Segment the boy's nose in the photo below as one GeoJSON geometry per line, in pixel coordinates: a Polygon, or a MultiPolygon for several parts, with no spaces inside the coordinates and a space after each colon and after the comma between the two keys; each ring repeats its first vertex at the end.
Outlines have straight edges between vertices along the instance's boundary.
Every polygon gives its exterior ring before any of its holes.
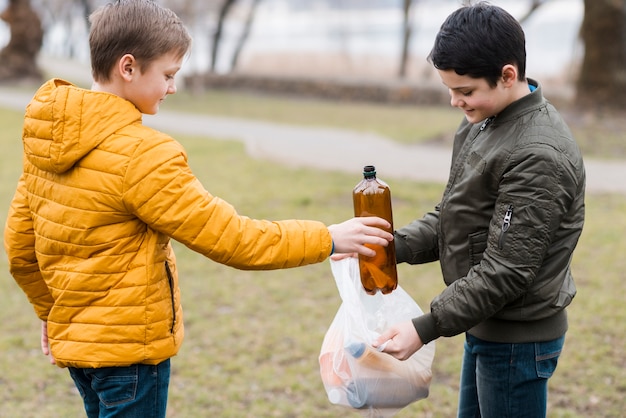
{"type": "Polygon", "coordinates": [[[450,92],[450,98],[451,96],[450,103],[452,107],[462,107],[463,103],[464,105],[462,98],[459,97],[459,95],[452,92],[450,92]]]}
{"type": "Polygon", "coordinates": [[[450,98],[450,106],[455,107],[462,107],[466,104],[465,103],[462,98],[459,97],[454,95],[451,95],[450,98]]]}

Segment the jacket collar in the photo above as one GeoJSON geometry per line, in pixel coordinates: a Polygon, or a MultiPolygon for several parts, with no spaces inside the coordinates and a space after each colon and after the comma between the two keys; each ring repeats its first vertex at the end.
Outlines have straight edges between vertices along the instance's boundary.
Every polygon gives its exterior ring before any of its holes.
{"type": "Polygon", "coordinates": [[[512,103],[508,106],[493,119],[491,123],[495,125],[518,117],[522,115],[536,110],[546,105],[546,101],[542,93],[542,88],[536,80],[528,78],[527,80],[529,84],[535,87],[534,91],[512,103]]]}

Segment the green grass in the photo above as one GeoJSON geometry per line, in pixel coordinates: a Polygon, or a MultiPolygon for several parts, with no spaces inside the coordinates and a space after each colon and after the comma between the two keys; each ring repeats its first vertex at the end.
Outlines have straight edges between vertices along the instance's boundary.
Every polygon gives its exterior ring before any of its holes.
{"type": "MultiPolygon", "coordinates": [[[[324,334],[341,303],[327,263],[276,272],[245,272],[218,265],[176,244],[185,314],[186,338],[179,356],[174,358],[170,390],[169,415],[173,417],[317,417],[360,416],[345,409],[329,404],[319,376],[317,358],[324,334]]],[[[570,330],[557,372],[550,382],[549,417],[619,417],[626,408],[626,308],[623,301],[626,242],[626,197],[615,195],[589,195],[587,203],[587,224],[575,256],[573,269],[579,292],[570,310],[570,330]]],[[[360,173],[346,174],[305,169],[289,169],[249,158],[239,143],[195,137],[178,138],[189,151],[190,164],[207,189],[234,204],[243,215],[267,219],[308,218],[334,223],[352,216],[350,190],[360,178],[360,173]]],[[[39,351],[39,324],[27,300],[9,276],[3,249],[0,272],[0,415],[10,417],[83,417],[82,404],[66,371],[49,365],[39,351]]],[[[397,417],[451,417],[455,412],[463,337],[438,340],[431,396],[404,409],[397,417]]],[[[0,221],[4,222],[9,202],[21,169],[20,113],[0,110],[0,163],[0,221]]],[[[395,226],[402,226],[435,205],[442,191],[442,185],[387,180],[393,190],[395,226]]],[[[416,267],[399,265],[400,283],[426,311],[430,301],[443,287],[437,263],[416,267]]],[[[368,120],[376,126],[376,112],[368,120]]]]}

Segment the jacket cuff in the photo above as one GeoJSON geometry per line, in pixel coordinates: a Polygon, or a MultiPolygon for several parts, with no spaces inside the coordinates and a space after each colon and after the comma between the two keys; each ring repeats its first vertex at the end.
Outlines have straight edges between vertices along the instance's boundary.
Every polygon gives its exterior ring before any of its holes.
{"type": "Polygon", "coordinates": [[[394,231],[394,239],[390,245],[394,245],[395,249],[396,259],[396,264],[399,264],[405,262],[409,259],[410,255],[410,250],[408,246],[404,241],[404,237],[400,235],[394,231]]]}
{"type": "Polygon", "coordinates": [[[440,337],[441,336],[438,332],[436,328],[436,323],[434,318],[430,312],[421,316],[412,319],[412,322],[423,344],[426,344],[440,337]]]}

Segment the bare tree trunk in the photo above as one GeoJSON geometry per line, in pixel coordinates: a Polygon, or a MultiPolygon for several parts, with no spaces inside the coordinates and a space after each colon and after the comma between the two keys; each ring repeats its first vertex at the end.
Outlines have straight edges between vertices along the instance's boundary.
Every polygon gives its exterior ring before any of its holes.
{"type": "Polygon", "coordinates": [[[518,19],[519,23],[522,24],[531,17],[536,10],[541,6],[549,1],[550,0],[533,0],[530,5],[528,10],[525,15],[524,15],[518,19]]]}
{"type": "Polygon", "coordinates": [[[211,72],[215,72],[217,60],[222,34],[224,22],[231,8],[236,2],[238,0],[225,0],[222,5],[219,11],[217,26],[215,31],[213,35],[213,41],[211,49],[211,61],[210,68],[211,72]]]}
{"type": "Polygon", "coordinates": [[[90,26],[90,23],[88,18],[91,14],[93,11],[93,9],[89,1],[90,0],[79,0],[79,2],[84,12],[84,16],[86,20],[88,26],[90,26]]]}
{"type": "Polygon", "coordinates": [[[9,24],[11,37],[9,42],[0,52],[0,81],[31,80],[40,82],[43,76],[37,64],[36,59],[41,48],[43,37],[43,31],[40,19],[31,6],[29,0],[10,0],[7,8],[0,14],[0,18],[9,24]]]}
{"type": "Polygon", "coordinates": [[[255,15],[257,7],[261,0],[253,0],[248,13],[244,29],[239,39],[231,60],[231,71],[235,70],[238,62],[239,57],[244,46],[249,36],[252,25],[255,15]]]}
{"type": "Polygon", "coordinates": [[[410,18],[410,11],[412,3],[412,0],[403,0],[403,29],[402,48],[400,64],[398,75],[399,78],[405,78],[407,73],[407,68],[408,64],[410,41],[411,37],[412,29],[410,18]]]}
{"type": "Polygon", "coordinates": [[[585,51],[580,74],[577,85],[577,103],[582,106],[589,107],[626,109],[626,0],[585,0],[585,13],[581,29],[581,37],[585,46],[585,51]]]}

